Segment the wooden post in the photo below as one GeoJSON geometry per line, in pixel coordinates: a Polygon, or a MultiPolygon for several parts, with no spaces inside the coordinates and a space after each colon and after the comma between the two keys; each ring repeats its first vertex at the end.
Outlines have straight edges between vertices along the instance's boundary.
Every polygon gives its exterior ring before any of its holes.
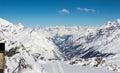
{"type": "Polygon", "coordinates": [[[5,47],[5,43],[0,43],[0,73],[4,73],[4,55],[5,47]]]}

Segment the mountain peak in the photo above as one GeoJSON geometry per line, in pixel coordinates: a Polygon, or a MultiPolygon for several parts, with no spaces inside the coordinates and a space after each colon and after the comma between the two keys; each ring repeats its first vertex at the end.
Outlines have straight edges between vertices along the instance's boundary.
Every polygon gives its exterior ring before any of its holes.
{"type": "Polygon", "coordinates": [[[0,18],[0,25],[9,26],[7,25],[12,25],[12,23],[2,18],[0,18]]]}
{"type": "Polygon", "coordinates": [[[120,19],[117,19],[116,22],[120,24],[120,19]]]}
{"type": "Polygon", "coordinates": [[[119,27],[120,25],[120,19],[118,19],[116,20],[112,22],[113,21],[108,21],[104,26],[103,24],[102,28],[105,27],[105,28],[114,27],[119,27]]]}

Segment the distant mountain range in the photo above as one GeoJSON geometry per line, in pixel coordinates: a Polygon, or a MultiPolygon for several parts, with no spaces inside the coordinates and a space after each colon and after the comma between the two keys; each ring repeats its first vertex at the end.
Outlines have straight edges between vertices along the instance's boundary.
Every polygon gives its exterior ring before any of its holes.
{"type": "MultiPolygon", "coordinates": [[[[95,67],[104,68],[115,71],[120,72],[120,24],[120,19],[115,20],[117,21],[112,22],[108,22],[105,24],[99,27],[85,27],[75,26],[71,27],[59,26],[50,27],[42,28],[38,27],[34,28],[25,27],[21,24],[15,25],[8,21],[1,18],[0,19],[0,42],[5,44],[6,49],[5,50],[5,73],[56,73],[56,71],[61,71],[57,73],[64,73],[65,71],[66,70],[62,69],[61,64],[64,64],[66,67],[66,64],[73,65],[78,65],[82,66],[95,67]],[[47,68],[47,64],[49,67],[49,63],[53,63],[54,62],[58,65],[58,69],[60,70],[54,70],[53,68],[51,72],[48,71],[51,71],[47,68]]],[[[54,68],[55,66],[56,65],[50,64],[50,66],[54,68]]]]}

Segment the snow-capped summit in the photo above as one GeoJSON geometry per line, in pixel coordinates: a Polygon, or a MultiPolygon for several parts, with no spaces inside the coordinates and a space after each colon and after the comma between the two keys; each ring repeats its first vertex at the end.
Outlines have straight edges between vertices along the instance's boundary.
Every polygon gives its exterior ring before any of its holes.
{"type": "Polygon", "coordinates": [[[12,23],[4,19],[0,18],[0,26],[4,26],[13,25],[12,23]]]}
{"type": "Polygon", "coordinates": [[[120,23],[120,19],[117,19],[116,22],[120,23]]]}
{"type": "Polygon", "coordinates": [[[110,21],[106,23],[106,24],[101,27],[104,28],[120,28],[120,19],[116,19],[118,20],[112,22],[110,21]]]}

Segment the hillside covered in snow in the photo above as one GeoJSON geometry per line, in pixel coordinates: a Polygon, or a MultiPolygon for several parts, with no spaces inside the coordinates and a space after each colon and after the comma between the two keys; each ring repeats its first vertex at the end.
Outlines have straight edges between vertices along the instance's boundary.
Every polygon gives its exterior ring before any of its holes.
{"type": "Polygon", "coordinates": [[[25,27],[21,24],[15,25],[12,23],[8,21],[1,18],[0,19],[0,43],[5,43],[5,73],[78,73],[82,72],[83,73],[87,73],[88,71],[91,73],[115,73],[120,72],[120,44],[119,46],[120,40],[120,21],[119,19],[113,22],[109,22],[99,27],[85,27],[75,26],[71,27],[59,26],[50,27],[42,28],[39,27],[35,28],[31,28],[25,27]]]}

